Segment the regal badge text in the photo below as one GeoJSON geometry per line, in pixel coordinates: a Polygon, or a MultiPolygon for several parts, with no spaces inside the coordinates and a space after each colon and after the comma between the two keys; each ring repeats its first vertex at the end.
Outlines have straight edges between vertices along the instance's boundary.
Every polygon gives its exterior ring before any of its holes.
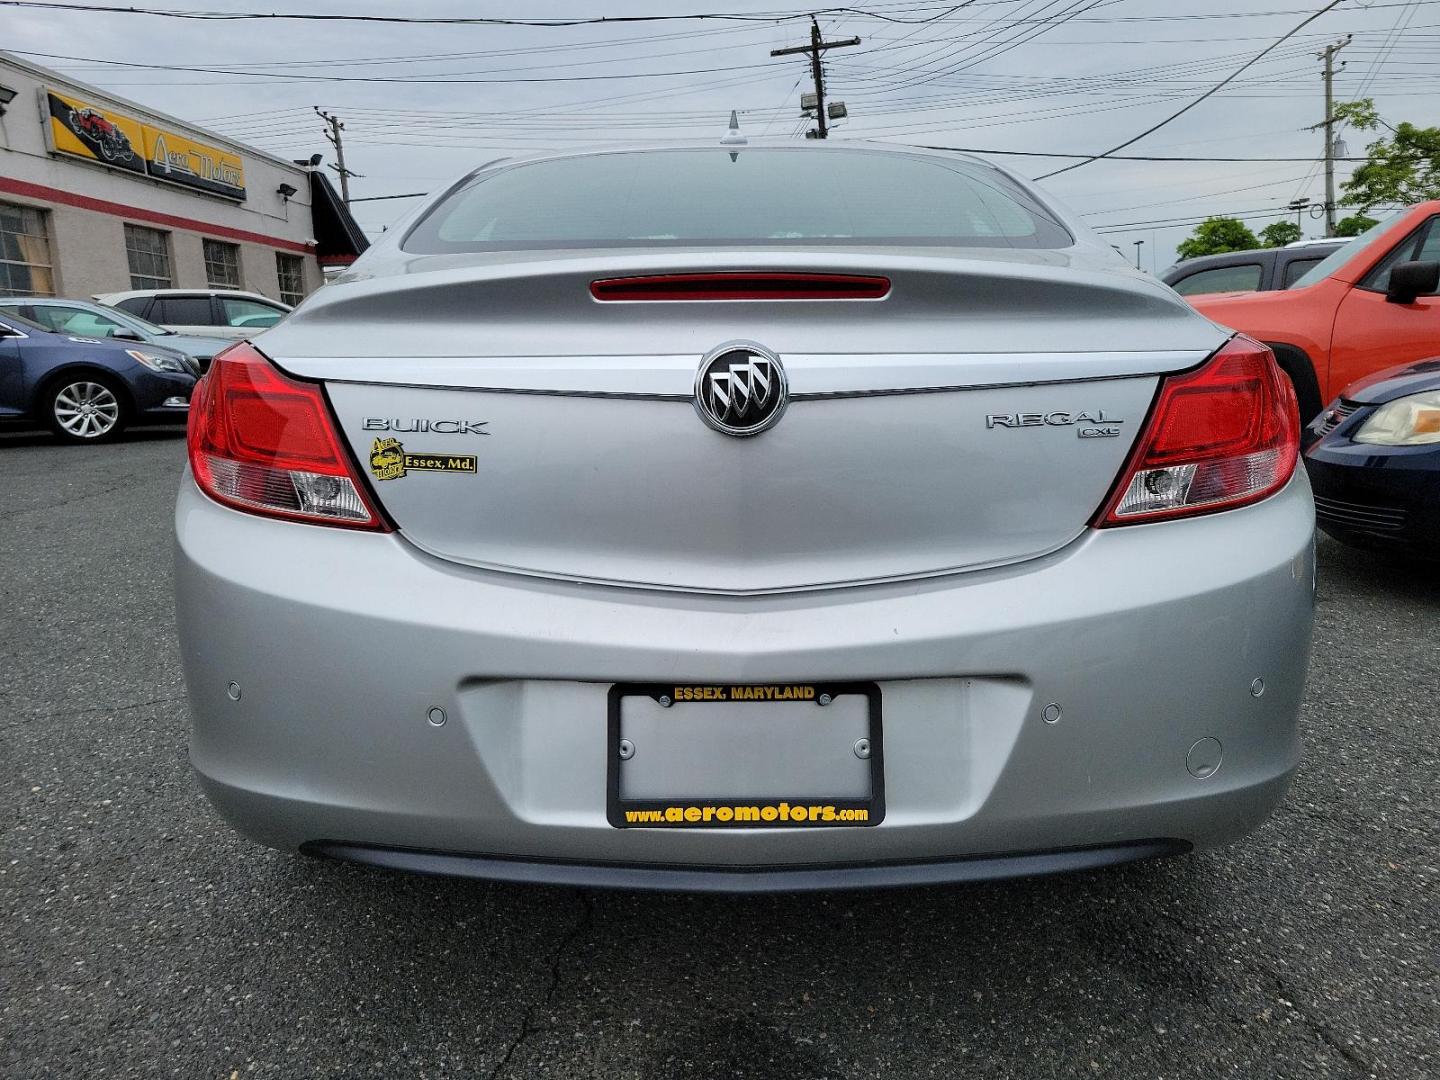
{"type": "Polygon", "coordinates": [[[1121,433],[1119,426],[1124,420],[1109,415],[1101,409],[1095,412],[1082,411],[1073,413],[1065,411],[997,414],[987,414],[985,427],[992,430],[998,428],[1025,428],[1046,426],[1075,428],[1078,438],[1086,439],[1119,437],[1121,433]]]}
{"type": "Polygon", "coordinates": [[[413,453],[406,452],[402,444],[395,438],[375,438],[370,453],[371,471],[377,480],[389,480],[404,477],[409,471],[430,472],[456,472],[473,474],[477,472],[477,458],[472,455],[413,453]]]}

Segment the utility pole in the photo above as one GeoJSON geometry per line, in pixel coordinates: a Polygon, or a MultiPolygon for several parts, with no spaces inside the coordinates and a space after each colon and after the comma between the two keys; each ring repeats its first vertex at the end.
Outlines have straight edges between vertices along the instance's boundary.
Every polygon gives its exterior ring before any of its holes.
{"type": "Polygon", "coordinates": [[[1296,219],[1297,229],[1301,230],[1303,235],[1302,215],[1310,204],[1310,199],[1307,197],[1300,197],[1287,204],[1286,209],[1296,212],[1296,219]]]}
{"type": "MultiPolygon", "coordinates": [[[[1326,237],[1334,236],[1336,224],[1336,209],[1334,175],[1334,150],[1333,79],[1336,69],[1334,62],[1335,55],[1350,43],[1352,37],[1348,34],[1344,39],[1326,46],[1321,53],[1315,54],[1325,62],[1323,70],[1325,110],[1322,126],[1324,131],[1325,208],[1326,237]]],[[[1342,61],[1340,68],[1345,67],[1342,61]]]]}
{"type": "Polygon", "coordinates": [[[1135,247],[1135,266],[1137,270],[1141,270],[1141,247],[1146,242],[1142,239],[1133,242],[1135,247]]]}
{"type": "Polygon", "coordinates": [[[824,83],[821,59],[822,53],[832,48],[855,46],[861,43],[860,37],[830,41],[823,41],[817,19],[812,15],[811,40],[809,44],[781,49],[772,50],[770,56],[777,57],[805,53],[810,55],[812,76],[816,101],[817,126],[814,137],[825,139],[828,134],[827,113],[824,94],[824,83]]]}
{"type": "Polygon", "coordinates": [[[329,166],[339,174],[342,201],[348,206],[350,202],[348,182],[351,177],[361,178],[362,174],[352,172],[346,168],[341,133],[344,129],[344,125],[339,118],[315,106],[314,110],[327,124],[326,138],[335,148],[337,163],[329,166]]]}

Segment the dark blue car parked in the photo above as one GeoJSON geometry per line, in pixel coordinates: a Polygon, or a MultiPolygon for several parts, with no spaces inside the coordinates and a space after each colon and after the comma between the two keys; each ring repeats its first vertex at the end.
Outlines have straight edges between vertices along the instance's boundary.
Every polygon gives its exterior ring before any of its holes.
{"type": "Polygon", "coordinates": [[[52,331],[18,316],[0,314],[0,423],[48,426],[63,440],[84,443],[102,441],[115,435],[129,423],[150,423],[183,420],[187,414],[190,396],[199,375],[198,364],[186,354],[157,345],[85,338],[52,331]]]}
{"type": "Polygon", "coordinates": [[[1440,360],[1435,358],[1390,368],[1351,384],[1307,428],[1305,461],[1314,492],[1319,527],[1338,540],[1357,546],[1393,550],[1432,559],[1440,559],[1440,360]]]}

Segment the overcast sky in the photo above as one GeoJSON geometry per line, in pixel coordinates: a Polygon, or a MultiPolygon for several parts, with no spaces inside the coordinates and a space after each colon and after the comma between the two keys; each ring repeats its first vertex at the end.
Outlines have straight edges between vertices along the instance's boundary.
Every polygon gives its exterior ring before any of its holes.
{"type": "MultiPolygon", "coordinates": [[[[343,118],[353,198],[425,191],[484,161],[518,152],[618,141],[720,137],[730,110],[739,109],[745,133],[802,137],[797,97],[810,83],[804,57],[769,58],[771,48],[808,41],[808,21],[683,21],[556,28],[283,21],[200,22],[133,14],[0,8],[0,42],[36,62],[289,158],[330,151],[311,106],[320,105],[343,118]],[[221,73],[116,66],[95,61],[223,69],[221,73]]],[[[978,0],[952,11],[958,0],[852,0],[859,8],[905,22],[852,13],[820,17],[827,38],[861,36],[863,44],[827,54],[827,93],[851,110],[831,136],[1033,152],[1094,153],[1130,138],[1195,98],[1322,6],[1323,0],[978,0]]],[[[1336,86],[1337,101],[1372,95],[1386,120],[1435,123],[1440,107],[1440,0],[1348,0],[1301,31],[1220,93],[1124,152],[1132,154],[1276,158],[1318,156],[1322,137],[1307,128],[1323,116],[1320,47],[1353,33],[1336,86]]],[[[1240,213],[1257,231],[1298,195],[1324,200],[1318,163],[1270,162],[1098,162],[1046,181],[1049,189],[1109,235],[1132,258],[1138,240],[1145,269],[1164,269],[1193,222],[1211,213],[1240,213]]],[[[810,11],[746,0],[615,0],[610,4],[525,0],[183,0],[152,0],[155,8],[383,15],[560,18],[711,11],[773,13],[810,11]]],[[[360,224],[374,234],[404,213],[413,200],[355,203],[360,224]]],[[[1069,163],[1052,157],[998,158],[1031,177],[1069,163]]],[[[1346,132],[1351,154],[1361,154],[1369,135],[1346,132]]],[[[1305,219],[1306,235],[1320,236],[1324,222],[1305,219]]]]}

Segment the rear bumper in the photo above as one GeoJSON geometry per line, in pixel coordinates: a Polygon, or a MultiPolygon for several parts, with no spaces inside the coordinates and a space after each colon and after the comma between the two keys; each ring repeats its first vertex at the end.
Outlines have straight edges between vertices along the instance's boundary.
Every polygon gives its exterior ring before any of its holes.
{"type": "Polygon", "coordinates": [[[194,721],[191,758],[207,795],[234,825],[263,843],[427,871],[645,886],[631,871],[682,872],[659,887],[744,889],[762,871],[773,888],[799,888],[806,874],[832,881],[960,880],[1013,873],[994,853],[1087,866],[1075,849],[1154,852],[1226,842],[1256,827],[1276,806],[1300,757],[1296,721],[1307,663],[1313,599],[1313,512],[1303,472],[1280,495],[1255,506],[1199,520],[1089,532],[1058,553],[1020,565],[930,581],[762,597],[696,596],[532,580],[454,566],[421,554],[400,538],[267,521],[218,507],[184,478],[177,513],[177,591],[182,650],[194,721]],[[884,699],[885,820],[872,827],[617,829],[606,819],[607,691],[613,682],[727,683],[875,680],[884,699]],[[1222,767],[1198,780],[1186,766],[1191,747],[1210,738],[1223,746],[1222,767]],[[1041,718],[1048,703],[1062,706],[1058,723],[1041,718]],[[437,707],[449,718],[438,728],[426,716],[437,707]]]}
{"type": "Polygon", "coordinates": [[[816,867],[746,867],[722,869],[678,866],[667,867],[543,861],[319,843],[304,846],[307,854],[382,868],[425,874],[517,883],[657,891],[751,893],[894,888],[1000,880],[1097,869],[1133,861],[1183,854],[1190,846],[1181,842],[1159,840],[1083,849],[984,856],[925,862],[816,867]]]}

